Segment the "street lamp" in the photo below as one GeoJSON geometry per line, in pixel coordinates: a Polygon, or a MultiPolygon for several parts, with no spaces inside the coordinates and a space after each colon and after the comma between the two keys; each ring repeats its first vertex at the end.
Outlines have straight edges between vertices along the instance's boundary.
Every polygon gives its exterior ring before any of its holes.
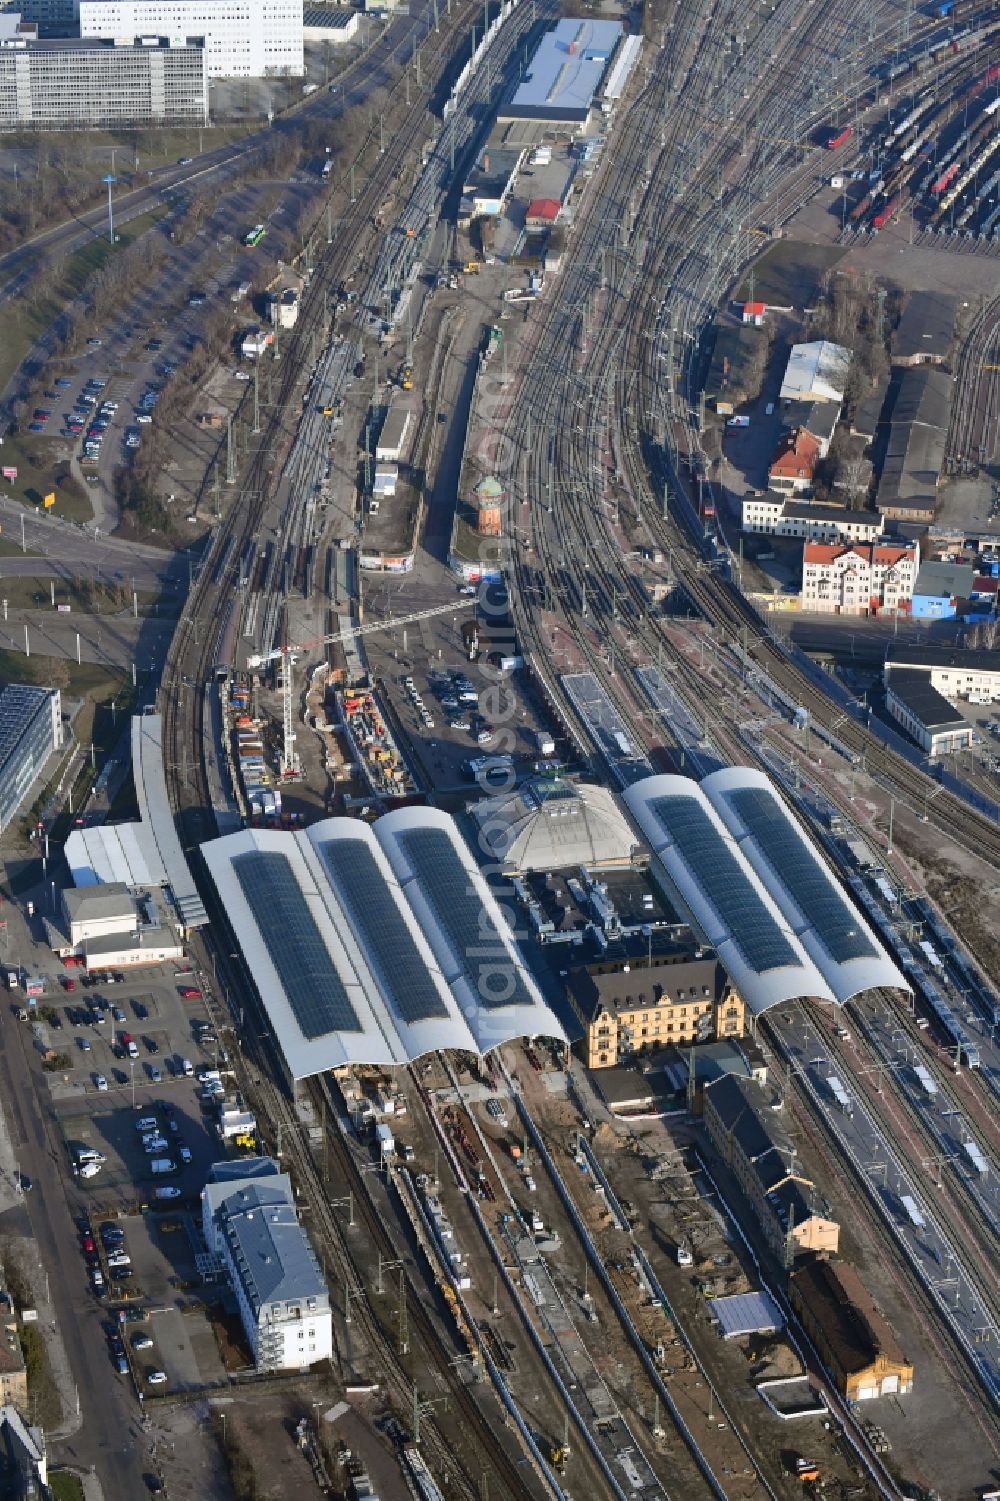
{"type": "Polygon", "coordinates": [[[112,186],[116,181],[116,177],[112,174],[108,174],[101,180],[107,185],[108,191],[108,212],[109,234],[109,243],[114,244],[113,218],[112,197],[112,186]]]}
{"type": "Polygon", "coordinates": [[[133,1112],[136,1108],[135,1093],[135,1081],[134,1077],[135,1061],[129,1058],[129,1066],[131,1089],[131,1099],[133,1112]]]}

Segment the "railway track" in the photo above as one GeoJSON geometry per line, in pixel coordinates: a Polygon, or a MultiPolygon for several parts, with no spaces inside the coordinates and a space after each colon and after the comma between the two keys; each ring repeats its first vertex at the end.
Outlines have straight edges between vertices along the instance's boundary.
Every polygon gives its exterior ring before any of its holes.
{"type": "MultiPolygon", "coordinates": [[[[375,216],[426,134],[426,113],[419,106],[408,113],[360,186],[352,172],[352,204],[335,243],[312,277],[296,331],[283,348],[274,400],[242,488],[244,503],[233,508],[215,536],[215,566],[206,561],[192,587],[168,657],[161,694],[166,746],[165,765],[172,804],[187,849],[210,835],[211,802],[205,768],[197,755],[189,761],[192,730],[196,747],[205,744],[204,695],[194,687],[211,674],[218,640],[231,626],[231,606],[243,552],[257,532],[291,435],[290,414],[315,335],[326,332],[328,292],[359,264],[375,216]]],[[[352,1322],[360,1326],[379,1375],[400,1415],[410,1413],[414,1389],[410,1372],[356,1270],[353,1255],[327,1197],[277,1069],[265,1017],[257,1017],[258,1027],[241,1031],[241,1049],[254,1072],[243,1081],[261,1116],[282,1134],[286,1158],[310,1204],[322,1249],[329,1254],[340,1284],[350,1290],[352,1322]]],[[[552,1493],[507,1450],[501,1422],[492,1423],[454,1368],[455,1346],[445,1343],[428,1307],[425,1287],[406,1294],[406,1315],[415,1352],[409,1363],[426,1377],[434,1371],[453,1403],[454,1418],[489,1471],[493,1492],[508,1501],[528,1501],[552,1493]]],[[[461,1457],[454,1427],[433,1413],[422,1422],[422,1442],[437,1473],[450,1476],[449,1490],[471,1501],[481,1496],[481,1470],[461,1457]]],[[[371,1204],[363,1177],[337,1132],[329,1135],[339,1183],[351,1187],[371,1245],[387,1253],[391,1248],[386,1228],[371,1204]]],[[[445,26],[438,42],[430,32],[424,43],[423,64],[432,81],[447,64],[453,31],[445,26]]],[[[452,30],[457,31],[477,9],[470,4],[456,9],[452,30]]],[[[253,993],[251,987],[229,972],[231,994],[253,993]]],[[[357,157],[378,148],[378,132],[373,126],[357,157]]]]}

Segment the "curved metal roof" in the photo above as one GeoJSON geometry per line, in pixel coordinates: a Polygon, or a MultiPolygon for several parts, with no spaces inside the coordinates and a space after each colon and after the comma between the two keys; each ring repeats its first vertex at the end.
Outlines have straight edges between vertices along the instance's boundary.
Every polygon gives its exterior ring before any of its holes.
{"type": "Polygon", "coordinates": [[[331,818],[296,832],[248,829],[204,844],[202,852],[293,1078],[302,1078],[345,1063],[371,1063],[397,1067],[435,1049],[483,1052],[513,1038],[537,1033],[564,1036],[525,967],[500,910],[448,816],[429,810],[403,810],[414,817],[383,829],[394,814],[372,826],[347,818],[331,818]]]}
{"type": "Polygon", "coordinates": [[[835,878],[767,776],[758,770],[740,767],[713,772],[700,785],[759,878],[841,1003],[862,991],[883,986],[909,990],[909,986],[879,940],[835,878]]]}
{"type": "Polygon", "coordinates": [[[755,1013],[798,997],[811,996],[834,1000],[833,991],[739,848],[699,784],[681,775],[657,775],[634,784],[621,794],[660,863],[673,892],[690,914],[695,926],[716,951],[744,1000],[755,1013]]]}
{"type": "Polygon", "coordinates": [[[375,825],[376,834],[442,970],[481,1054],[516,1037],[543,1035],[566,1040],[562,1027],[546,1004],[517,947],[505,915],[448,813],[428,808],[403,808],[382,816],[375,825]]]}

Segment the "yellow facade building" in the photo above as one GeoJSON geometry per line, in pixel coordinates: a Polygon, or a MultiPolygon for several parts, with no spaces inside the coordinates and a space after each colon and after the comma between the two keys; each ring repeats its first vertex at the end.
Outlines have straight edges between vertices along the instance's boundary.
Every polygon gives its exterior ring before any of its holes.
{"type": "Polygon", "coordinates": [[[676,957],[655,957],[653,962],[600,961],[571,970],[567,980],[568,995],[585,1030],[584,1055],[589,1068],[611,1067],[671,1045],[682,1046],[743,1036],[746,1026],[746,1008],[714,954],[698,957],[682,953],[676,957]]]}

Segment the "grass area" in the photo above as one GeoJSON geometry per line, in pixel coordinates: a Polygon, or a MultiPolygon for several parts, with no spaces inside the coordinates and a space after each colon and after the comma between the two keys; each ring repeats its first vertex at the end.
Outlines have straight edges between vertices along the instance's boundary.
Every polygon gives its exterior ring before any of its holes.
{"type": "Polygon", "coordinates": [[[102,664],[84,662],[78,665],[75,661],[32,654],[26,658],[23,654],[6,649],[0,649],[0,681],[60,687],[65,697],[74,698],[92,697],[98,700],[105,698],[109,701],[124,687],[126,675],[102,664]],[[62,680],[53,684],[53,671],[57,672],[62,680]]]}
{"type": "Polygon", "coordinates": [[[81,1479],[70,1471],[48,1469],[48,1483],[54,1501],[84,1501],[85,1493],[81,1479]]]}
{"type": "MultiPolygon", "coordinates": [[[[40,510],[45,495],[54,492],[56,498],[51,512],[71,521],[87,523],[93,520],[93,510],[87,493],[72,474],[68,453],[69,441],[21,431],[5,438],[2,449],[3,463],[17,469],[18,479],[5,481],[6,492],[27,506],[40,510]]],[[[50,421],[54,429],[58,420],[54,416],[50,421]]],[[[17,539],[17,526],[9,523],[17,539]]]]}
{"type": "Polygon", "coordinates": [[[26,1367],[29,1402],[31,1409],[44,1429],[50,1430],[60,1423],[62,1416],[62,1405],[51,1368],[47,1347],[39,1327],[35,1324],[21,1325],[19,1336],[26,1367]]]}
{"type": "Polygon", "coordinates": [[[165,205],[159,205],[121,225],[114,246],[97,234],[66,259],[59,277],[46,296],[37,298],[23,296],[12,299],[5,307],[4,338],[0,345],[0,388],[6,385],[37,339],[64,309],[66,304],[82,290],[89,276],[147,232],[171,210],[165,205]]]}
{"type": "MultiPolygon", "coordinates": [[[[844,247],[832,245],[812,245],[791,240],[772,242],[751,268],[753,297],[778,307],[789,306],[799,310],[814,303],[823,276],[849,253],[844,247]]],[[[748,272],[734,295],[737,301],[749,300],[751,292],[751,272],[748,272]]]]}
{"type": "Polygon", "coordinates": [[[5,518],[3,524],[7,525],[9,535],[0,534],[0,557],[25,556],[40,557],[43,555],[32,549],[22,550],[19,541],[13,540],[19,534],[19,525],[5,518]]]}
{"type": "MultiPolygon", "coordinates": [[[[9,576],[0,581],[0,591],[12,609],[48,608],[62,604],[69,604],[72,611],[87,614],[120,614],[133,608],[132,591],[127,587],[108,587],[84,578],[66,580],[54,577],[9,576]]],[[[151,614],[154,604],[158,607],[156,613],[162,615],[178,613],[179,601],[168,596],[164,601],[157,593],[150,591],[136,591],[139,615],[151,614]]]]}

